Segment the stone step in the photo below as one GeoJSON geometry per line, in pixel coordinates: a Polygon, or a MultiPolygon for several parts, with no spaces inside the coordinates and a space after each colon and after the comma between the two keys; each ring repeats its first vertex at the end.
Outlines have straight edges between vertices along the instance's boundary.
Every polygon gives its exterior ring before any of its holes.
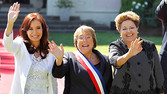
{"type": "MultiPolygon", "coordinates": [[[[71,31],[72,28],[72,31],[76,30],[80,25],[83,25],[81,24],[69,25],[68,23],[68,25],[54,24],[48,24],[49,30],[50,31],[61,31],[62,28],[62,32],[63,31],[67,29],[69,29],[71,29],[66,31],[71,31]]],[[[101,25],[92,25],[86,24],[88,25],[95,29],[96,30],[104,30],[102,31],[106,30],[110,30],[109,29],[108,27],[105,27],[101,25]]],[[[21,25],[22,24],[15,24],[14,26],[14,30],[19,30],[21,25]]],[[[6,26],[6,24],[1,24],[0,30],[5,30],[6,26]]]]}
{"type": "Polygon", "coordinates": [[[15,65],[2,64],[0,64],[0,69],[7,69],[14,70],[15,69],[15,65]]]}
{"type": "Polygon", "coordinates": [[[1,57],[1,61],[0,64],[4,64],[13,65],[14,63],[14,56],[8,56],[4,57],[5,56],[1,57]]]}
{"type": "MultiPolygon", "coordinates": [[[[53,19],[51,18],[49,18],[45,20],[47,24],[58,25],[75,25],[86,24],[90,25],[95,23],[91,21],[79,21],[81,20],[75,21],[71,21],[65,22],[61,21],[57,18],[53,19]]],[[[15,23],[16,24],[22,24],[23,20],[23,19],[18,18],[15,23]]],[[[4,19],[3,20],[0,16],[1,20],[0,18],[0,23],[2,23],[1,26],[4,22],[6,25],[7,21],[7,17],[4,19]]]]}
{"type": "MultiPolygon", "coordinates": [[[[67,32],[72,33],[74,33],[76,29],[49,29],[50,34],[51,33],[56,33],[54,32],[61,33],[69,33],[67,32]]],[[[96,30],[95,28],[95,32],[109,32],[109,30],[96,30]]]]}
{"type": "MultiPolygon", "coordinates": [[[[33,6],[34,5],[28,4],[20,4],[20,8],[32,8],[33,6]]],[[[1,4],[0,8],[8,8],[13,4],[1,4]]]]}
{"type": "MultiPolygon", "coordinates": [[[[89,20],[81,21],[79,17],[73,16],[70,17],[70,21],[60,21],[60,18],[57,16],[47,16],[46,13],[42,12],[44,13],[41,13],[45,20],[49,28],[49,32],[74,32],[79,26],[83,25],[87,25],[93,27],[96,31],[97,32],[102,32],[109,31],[110,29],[110,28],[102,24],[97,24],[95,23],[91,20],[89,20]]],[[[29,12],[23,11],[25,12],[21,12],[20,11],[19,16],[14,25],[14,30],[18,30],[17,31],[19,30],[24,18],[29,12]]],[[[5,30],[7,22],[7,13],[9,12],[0,11],[0,30],[5,30]]]]}
{"type": "MultiPolygon", "coordinates": [[[[54,20],[52,19],[57,20],[59,20],[59,17],[55,16],[57,17],[53,16],[49,16],[49,17],[45,14],[47,13],[40,13],[45,19],[54,20]]],[[[24,19],[24,17],[28,14],[33,12],[20,12],[17,19],[24,19]]],[[[0,18],[6,18],[7,19],[8,12],[4,12],[0,11],[0,18]]]]}
{"type": "MultiPolygon", "coordinates": [[[[36,9],[32,6],[34,5],[28,4],[21,4],[20,8],[20,12],[30,12],[28,13],[32,12],[36,12],[45,13],[46,15],[46,8],[42,8],[39,10],[40,9],[36,9]]],[[[8,12],[9,8],[12,4],[0,4],[0,11],[3,12],[8,12]]]]}

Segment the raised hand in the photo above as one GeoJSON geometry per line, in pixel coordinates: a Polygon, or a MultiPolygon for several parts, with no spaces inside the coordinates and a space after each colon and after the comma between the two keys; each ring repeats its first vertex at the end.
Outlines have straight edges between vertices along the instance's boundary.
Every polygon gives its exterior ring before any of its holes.
{"type": "Polygon", "coordinates": [[[13,29],[14,22],[15,22],[17,18],[20,11],[19,9],[20,7],[20,3],[19,5],[17,1],[16,3],[15,3],[11,6],[10,7],[8,14],[8,21],[5,32],[6,34],[6,36],[8,36],[12,33],[13,29]]]}
{"type": "Polygon", "coordinates": [[[60,48],[58,48],[58,47],[54,41],[50,41],[52,42],[49,42],[49,47],[48,51],[51,53],[57,58],[56,63],[58,66],[61,65],[63,59],[64,51],[63,46],[64,45],[60,44],[60,48]]]}
{"type": "Polygon", "coordinates": [[[20,4],[17,2],[15,3],[11,6],[10,7],[8,14],[8,23],[12,23],[13,24],[16,20],[20,11],[19,8],[20,8],[20,4]]]}
{"type": "Polygon", "coordinates": [[[128,52],[125,54],[119,57],[118,58],[116,64],[117,67],[121,67],[122,65],[126,63],[127,60],[133,56],[134,56],[141,52],[143,48],[142,47],[141,43],[144,41],[139,39],[141,38],[139,38],[134,41],[132,41],[128,52]]]}
{"type": "Polygon", "coordinates": [[[136,39],[136,40],[131,42],[130,49],[129,50],[129,54],[131,54],[131,56],[135,56],[136,55],[140,52],[141,52],[143,48],[142,47],[141,43],[144,41],[139,39],[141,38],[136,39]]]}

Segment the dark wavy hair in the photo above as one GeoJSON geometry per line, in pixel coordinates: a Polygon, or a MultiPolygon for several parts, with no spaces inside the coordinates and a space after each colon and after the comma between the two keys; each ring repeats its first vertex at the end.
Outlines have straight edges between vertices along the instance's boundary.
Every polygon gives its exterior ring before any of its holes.
{"type": "Polygon", "coordinates": [[[23,39],[29,53],[32,54],[36,52],[37,51],[41,52],[40,53],[40,57],[41,55],[42,59],[46,58],[46,57],[48,53],[48,47],[49,49],[48,44],[48,33],[49,35],[48,31],[48,27],[43,17],[38,13],[31,13],[27,15],[24,19],[19,32],[20,32],[20,35],[23,39]],[[40,45],[35,49],[31,44],[31,42],[27,34],[28,29],[29,30],[31,23],[33,20],[37,20],[41,23],[42,27],[42,32],[43,32],[42,36],[40,40],[40,45]]]}

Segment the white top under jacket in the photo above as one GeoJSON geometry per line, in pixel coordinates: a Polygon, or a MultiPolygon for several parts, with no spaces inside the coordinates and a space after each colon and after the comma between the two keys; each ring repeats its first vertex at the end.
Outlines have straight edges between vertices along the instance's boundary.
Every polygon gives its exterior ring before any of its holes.
{"type": "MultiPolygon", "coordinates": [[[[13,41],[13,33],[11,33],[7,38],[6,33],[4,33],[3,42],[3,44],[6,50],[9,52],[14,54],[15,62],[15,71],[12,85],[11,89],[11,93],[9,94],[24,94],[25,85],[26,83],[27,77],[29,73],[30,68],[32,63],[33,62],[27,49],[25,44],[24,43],[22,38],[20,37],[16,37],[13,41]]],[[[48,75],[49,83],[49,91],[48,89],[49,93],[47,94],[58,94],[57,91],[57,79],[55,78],[53,78],[52,73],[52,69],[54,62],[56,58],[55,56],[50,53],[48,53],[46,59],[45,57],[44,62],[48,62],[49,70],[49,77],[48,75]]]]}

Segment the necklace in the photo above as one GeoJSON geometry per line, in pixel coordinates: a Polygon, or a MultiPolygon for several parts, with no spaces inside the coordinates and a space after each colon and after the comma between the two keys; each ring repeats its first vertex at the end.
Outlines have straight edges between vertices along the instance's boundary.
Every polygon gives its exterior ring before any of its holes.
{"type": "Polygon", "coordinates": [[[36,46],[35,48],[33,45],[29,46],[36,50],[36,46]]]}
{"type": "Polygon", "coordinates": [[[38,63],[42,61],[41,56],[35,57],[34,53],[32,56],[32,60],[36,63],[38,63]]]}

